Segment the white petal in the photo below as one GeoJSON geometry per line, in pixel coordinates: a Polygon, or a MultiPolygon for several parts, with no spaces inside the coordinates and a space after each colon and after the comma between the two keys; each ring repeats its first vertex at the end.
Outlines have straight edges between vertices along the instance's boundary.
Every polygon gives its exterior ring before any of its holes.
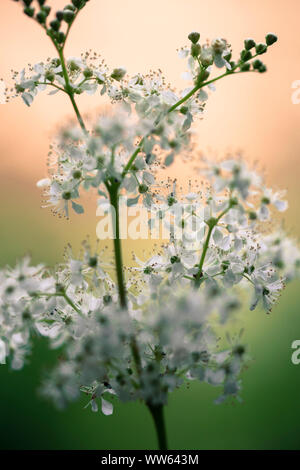
{"type": "Polygon", "coordinates": [[[101,408],[104,415],[111,415],[113,412],[113,404],[101,397],[101,401],[102,405],[101,408]]]}
{"type": "Polygon", "coordinates": [[[46,178],[39,180],[36,184],[37,187],[42,187],[49,186],[51,182],[49,178],[46,178]]]}
{"type": "Polygon", "coordinates": [[[288,202],[284,200],[276,200],[275,202],[274,200],[274,205],[277,209],[278,211],[283,212],[286,210],[287,210],[288,206],[288,202]]]}
{"type": "Polygon", "coordinates": [[[98,405],[96,401],[94,400],[92,400],[91,407],[93,412],[98,412],[98,405]]]}
{"type": "Polygon", "coordinates": [[[5,364],[6,362],[6,346],[3,340],[0,339],[0,364],[5,364]]]}
{"type": "Polygon", "coordinates": [[[218,245],[219,245],[223,239],[223,235],[221,231],[217,228],[215,228],[213,232],[213,239],[217,246],[218,245]]]}

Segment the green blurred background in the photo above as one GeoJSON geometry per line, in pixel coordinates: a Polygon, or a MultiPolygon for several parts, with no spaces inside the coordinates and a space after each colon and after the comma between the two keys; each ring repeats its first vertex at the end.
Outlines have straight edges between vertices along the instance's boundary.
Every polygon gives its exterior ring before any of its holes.
{"type": "MultiPolygon", "coordinates": [[[[297,0],[260,1],[220,0],[209,2],[175,0],[129,1],[118,0],[108,3],[91,0],[79,19],[70,38],[67,54],[72,56],[92,47],[108,58],[111,66],[125,65],[130,73],[156,68],[163,64],[168,79],[179,86],[183,63],[176,58],[175,49],[186,43],[186,34],[192,30],[200,30],[203,38],[221,35],[229,39],[238,53],[245,37],[253,36],[260,41],[269,30],[278,33],[280,41],[265,58],[270,72],[261,76],[239,76],[220,83],[207,106],[204,121],[199,124],[199,150],[215,149],[220,156],[231,150],[244,149],[247,160],[257,160],[266,171],[267,183],[288,189],[290,206],[286,219],[286,226],[291,235],[299,236],[299,160],[300,137],[299,128],[300,106],[291,103],[292,82],[300,78],[299,60],[300,40],[298,29],[300,6],[297,0]]],[[[253,360],[243,376],[242,404],[228,403],[216,406],[212,403],[221,391],[206,385],[193,384],[171,395],[166,414],[170,447],[180,449],[300,449],[300,367],[291,363],[291,342],[300,338],[299,283],[295,282],[286,289],[278,305],[269,316],[260,311],[251,312],[245,309],[238,322],[231,326],[231,333],[245,327],[245,339],[253,360]]],[[[85,197],[86,213],[82,216],[74,216],[70,222],[52,217],[49,211],[40,209],[41,194],[34,183],[46,174],[45,164],[50,138],[59,122],[72,113],[64,97],[41,95],[29,110],[19,100],[0,107],[0,151],[1,155],[0,214],[1,225],[0,264],[15,263],[15,259],[30,251],[34,262],[54,263],[61,260],[64,247],[69,240],[76,250],[88,233],[94,241],[97,219],[95,213],[95,199],[92,194],[85,197]]],[[[36,341],[32,359],[22,372],[12,372],[4,365],[0,367],[0,449],[147,449],[156,447],[156,439],[150,415],[141,404],[116,404],[113,416],[107,417],[84,408],[86,398],[62,412],[58,412],[36,394],[42,376],[55,362],[56,352],[48,349],[46,341],[36,341]]],[[[8,81],[10,68],[21,69],[26,62],[36,63],[54,52],[38,28],[23,16],[16,1],[4,0],[0,7],[0,39],[2,46],[0,52],[1,75],[8,81]]],[[[178,161],[169,173],[184,180],[191,176],[196,177],[192,168],[178,161]]],[[[79,104],[84,113],[95,107],[101,110],[101,97],[79,97],[79,104]]],[[[124,245],[126,264],[130,264],[133,248],[140,254],[145,244],[127,241],[124,245]]],[[[51,4],[58,8],[64,6],[65,1],[53,0],[51,4]]]]}

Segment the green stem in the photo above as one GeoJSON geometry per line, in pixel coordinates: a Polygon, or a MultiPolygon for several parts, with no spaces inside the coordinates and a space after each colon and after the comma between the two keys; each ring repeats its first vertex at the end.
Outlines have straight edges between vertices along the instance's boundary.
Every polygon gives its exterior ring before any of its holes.
{"type": "MultiPolygon", "coordinates": [[[[106,185],[109,195],[111,204],[114,209],[114,213],[112,213],[113,232],[114,242],[115,265],[116,269],[119,298],[120,308],[127,309],[127,298],[123,272],[122,249],[120,237],[120,224],[119,201],[119,191],[120,183],[111,181],[111,183],[106,185]]],[[[138,378],[141,378],[142,368],[142,363],[138,346],[135,336],[132,334],[130,341],[130,347],[133,360],[138,378]]]]}
{"type": "Polygon", "coordinates": [[[122,250],[121,246],[120,233],[120,225],[119,202],[119,189],[120,183],[112,183],[111,186],[107,185],[108,190],[111,204],[114,209],[114,214],[112,214],[113,220],[113,236],[114,244],[115,262],[119,295],[119,299],[121,307],[125,309],[127,307],[127,303],[126,292],[123,273],[122,250]]]}
{"type": "Polygon", "coordinates": [[[141,150],[141,148],[143,144],[145,137],[144,139],[143,137],[138,146],[131,156],[128,162],[123,171],[122,176],[124,178],[126,174],[127,174],[131,167],[134,161],[138,154],[141,150]]]}
{"type": "Polygon", "coordinates": [[[241,275],[246,279],[252,284],[255,286],[255,284],[251,279],[250,277],[249,277],[244,273],[241,275]]]}
{"type": "Polygon", "coordinates": [[[152,416],[154,423],[156,431],[159,446],[159,450],[168,450],[167,439],[165,422],[164,417],[164,410],[163,405],[156,405],[156,406],[149,404],[147,404],[149,410],[152,416]]]}
{"type": "Polygon", "coordinates": [[[68,93],[73,107],[75,111],[77,118],[81,128],[85,134],[87,134],[87,130],[76,103],[74,98],[74,94],[72,93],[68,93]]]}
{"type": "Polygon", "coordinates": [[[206,86],[204,85],[198,84],[188,93],[181,99],[173,105],[168,109],[167,114],[172,112],[173,111],[178,107],[185,102],[191,97],[203,86],[206,86]]]}
{"type": "Polygon", "coordinates": [[[56,85],[56,84],[49,82],[35,82],[35,84],[40,85],[45,85],[55,87],[57,89],[66,93],[65,89],[56,85]]]}
{"type": "Polygon", "coordinates": [[[79,315],[83,317],[84,316],[80,309],[79,309],[71,299],[66,293],[61,294],[66,301],[79,315]]]}
{"type": "Polygon", "coordinates": [[[142,364],[138,346],[136,339],[133,335],[131,338],[130,345],[131,351],[135,366],[137,374],[138,377],[141,378],[142,368],[142,364]]]}
{"type": "Polygon", "coordinates": [[[74,92],[69,79],[68,72],[66,67],[65,60],[63,52],[63,48],[57,47],[57,49],[61,63],[63,76],[65,81],[65,90],[69,97],[81,128],[84,132],[86,134],[87,134],[87,130],[86,128],[83,120],[80,113],[74,97],[74,92]]]}
{"type": "MultiPolygon", "coordinates": [[[[115,261],[119,297],[119,301],[121,308],[126,309],[127,307],[127,298],[123,272],[122,249],[120,237],[120,224],[119,201],[119,190],[120,182],[111,182],[111,184],[106,183],[107,191],[108,189],[111,204],[114,209],[114,213],[112,213],[113,233],[115,261]]],[[[142,363],[138,346],[135,336],[132,334],[130,341],[130,347],[133,360],[136,369],[137,377],[140,378],[142,371],[142,363]]]]}
{"type": "Polygon", "coordinates": [[[36,292],[32,295],[35,297],[63,297],[66,301],[79,315],[83,317],[84,316],[80,309],[78,308],[72,300],[65,292],[47,293],[40,292],[36,292]]]}
{"type": "Polygon", "coordinates": [[[204,82],[201,83],[197,85],[186,95],[180,100],[171,107],[168,109],[167,113],[169,113],[176,109],[178,107],[185,102],[191,97],[199,90],[204,87],[217,81],[226,76],[239,73],[246,73],[241,71],[237,72],[234,72],[238,66],[235,67],[235,68],[230,71],[226,71],[226,72],[208,81],[204,82]]]}
{"type": "Polygon", "coordinates": [[[195,287],[199,287],[200,285],[200,281],[202,276],[202,272],[203,266],[205,260],[206,254],[208,249],[211,236],[214,226],[210,226],[204,243],[202,252],[199,264],[198,271],[196,275],[195,282],[195,287]]]}
{"type": "Polygon", "coordinates": [[[77,10],[75,14],[72,22],[68,25],[65,37],[64,42],[62,46],[62,49],[64,49],[64,47],[67,41],[68,36],[70,32],[70,30],[80,10],[77,10]]]}
{"type": "Polygon", "coordinates": [[[214,224],[209,225],[209,229],[204,243],[202,252],[200,260],[198,267],[198,271],[195,278],[195,287],[199,287],[201,282],[202,272],[203,267],[208,248],[209,248],[209,244],[212,233],[213,230],[218,223],[225,214],[230,210],[231,206],[230,204],[226,209],[224,209],[216,219],[214,224]]]}

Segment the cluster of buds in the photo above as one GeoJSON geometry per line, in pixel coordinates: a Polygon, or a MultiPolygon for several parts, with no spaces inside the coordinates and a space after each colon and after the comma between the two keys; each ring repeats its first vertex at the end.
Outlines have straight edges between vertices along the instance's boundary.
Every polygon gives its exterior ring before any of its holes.
{"type": "Polygon", "coordinates": [[[195,84],[200,84],[207,80],[211,73],[213,63],[218,68],[226,67],[228,73],[232,73],[237,70],[245,72],[250,70],[261,73],[265,72],[267,69],[261,60],[257,59],[257,57],[267,52],[268,48],[277,41],[277,36],[272,33],[268,33],[265,38],[265,42],[257,43],[252,39],[245,39],[244,43],[244,47],[240,54],[240,58],[236,61],[232,60],[232,53],[230,44],[223,38],[217,38],[211,41],[211,43],[199,44],[200,34],[197,32],[192,32],[187,36],[191,43],[190,48],[182,48],[179,52],[182,57],[189,57],[189,68],[192,74],[195,84]]]}
{"type": "Polygon", "coordinates": [[[34,6],[34,0],[14,0],[19,1],[24,4],[24,14],[35,20],[44,27],[47,33],[56,44],[61,46],[64,45],[66,38],[66,34],[61,30],[64,22],[69,28],[73,22],[79,10],[83,8],[89,0],[71,0],[72,3],[68,4],[61,10],[56,11],[54,17],[50,22],[49,17],[52,8],[46,4],[46,0],[37,0],[37,7],[34,6]]]}
{"type": "Polygon", "coordinates": [[[276,35],[272,33],[268,33],[265,38],[265,43],[260,43],[256,44],[254,40],[250,38],[249,39],[245,39],[244,44],[244,49],[242,50],[240,55],[241,59],[239,66],[242,71],[249,71],[252,65],[253,70],[257,71],[261,73],[265,72],[267,69],[265,65],[261,60],[257,59],[250,64],[249,61],[254,58],[267,52],[268,47],[274,44],[278,39],[276,35]]]}

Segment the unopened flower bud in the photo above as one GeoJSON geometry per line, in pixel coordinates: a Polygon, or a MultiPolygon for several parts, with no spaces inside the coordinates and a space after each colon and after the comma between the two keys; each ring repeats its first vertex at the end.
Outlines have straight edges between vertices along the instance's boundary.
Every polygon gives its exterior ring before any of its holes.
{"type": "Polygon", "coordinates": [[[62,11],[57,11],[56,14],[56,18],[60,21],[62,21],[64,16],[64,12],[62,11]]]}
{"type": "Polygon", "coordinates": [[[201,46],[199,44],[195,44],[193,43],[191,47],[191,53],[192,57],[196,58],[197,57],[200,55],[201,51],[201,46]]]}
{"type": "Polygon", "coordinates": [[[122,68],[115,68],[110,76],[114,79],[118,81],[119,81],[125,76],[126,72],[126,70],[122,68]]]}
{"type": "Polygon", "coordinates": [[[65,41],[65,35],[64,33],[60,31],[59,33],[58,31],[56,38],[58,43],[61,44],[65,41]]]}
{"type": "Polygon", "coordinates": [[[84,68],[83,74],[85,78],[91,78],[93,76],[93,72],[92,69],[88,68],[86,68],[85,70],[84,68]]]}
{"type": "Polygon", "coordinates": [[[209,76],[209,72],[206,70],[201,70],[201,71],[197,77],[195,83],[197,85],[199,85],[203,83],[209,76]]]}
{"type": "Polygon", "coordinates": [[[246,62],[247,61],[251,59],[252,58],[252,54],[250,50],[242,50],[241,53],[241,59],[246,62]]]}
{"type": "Polygon", "coordinates": [[[69,63],[69,67],[71,72],[74,72],[80,70],[80,68],[76,63],[75,61],[71,60],[69,63]]]}
{"type": "Polygon", "coordinates": [[[211,46],[215,54],[221,54],[227,47],[227,43],[225,39],[221,38],[217,38],[212,41],[211,46]]]}
{"type": "Polygon", "coordinates": [[[74,17],[74,12],[70,10],[65,10],[63,16],[64,21],[68,24],[69,24],[73,21],[74,17]]]}
{"type": "Polygon", "coordinates": [[[256,45],[256,50],[257,54],[262,54],[266,52],[267,50],[267,45],[263,43],[260,43],[256,45]]]}
{"type": "Polygon", "coordinates": [[[73,6],[75,5],[69,4],[65,6],[64,9],[65,10],[75,11],[77,9],[73,6]]]}
{"type": "Polygon", "coordinates": [[[27,16],[32,17],[34,16],[34,8],[28,7],[27,6],[24,10],[24,12],[27,16]]]}
{"type": "Polygon", "coordinates": [[[259,67],[258,71],[259,73],[263,73],[267,71],[267,66],[266,68],[265,64],[263,64],[259,67]]]}
{"type": "Polygon", "coordinates": [[[51,10],[51,7],[49,6],[43,6],[41,11],[42,11],[44,12],[46,16],[48,16],[51,10]]]}
{"type": "Polygon", "coordinates": [[[230,61],[232,57],[232,53],[231,52],[227,53],[227,54],[223,56],[225,60],[229,62],[230,61]]]}
{"type": "Polygon", "coordinates": [[[246,50],[250,50],[256,46],[256,44],[254,40],[250,38],[251,39],[245,39],[244,42],[244,46],[246,50]]]}
{"type": "Polygon", "coordinates": [[[48,81],[53,82],[55,78],[55,77],[54,73],[50,71],[46,71],[45,76],[46,80],[50,80],[48,81]]]}
{"type": "Polygon", "coordinates": [[[45,13],[46,12],[41,11],[37,13],[36,17],[37,21],[41,24],[44,24],[46,20],[47,16],[45,13]]]}
{"type": "Polygon", "coordinates": [[[71,0],[73,5],[77,8],[79,9],[83,7],[85,5],[85,1],[83,0],[71,0]]]}
{"type": "Polygon", "coordinates": [[[188,35],[188,39],[194,44],[195,44],[199,41],[200,37],[200,34],[197,32],[192,32],[188,35]]]}
{"type": "Polygon", "coordinates": [[[245,72],[250,70],[250,63],[245,63],[241,65],[240,68],[241,71],[245,72]]]}
{"type": "Polygon", "coordinates": [[[252,65],[253,65],[253,69],[257,70],[262,66],[264,65],[263,62],[258,59],[254,61],[252,65]]]}
{"type": "Polygon", "coordinates": [[[51,28],[55,31],[58,31],[61,25],[60,20],[59,22],[56,18],[56,20],[52,20],[50,23],[51,28]]]}
{"type": "Polygon", "coordinates": [[[275,43],[276,41],[277,43],[278,38],[275,34],[271,33],[268,33],[266,37],[266,44],[269,46],[275,43]]]}

